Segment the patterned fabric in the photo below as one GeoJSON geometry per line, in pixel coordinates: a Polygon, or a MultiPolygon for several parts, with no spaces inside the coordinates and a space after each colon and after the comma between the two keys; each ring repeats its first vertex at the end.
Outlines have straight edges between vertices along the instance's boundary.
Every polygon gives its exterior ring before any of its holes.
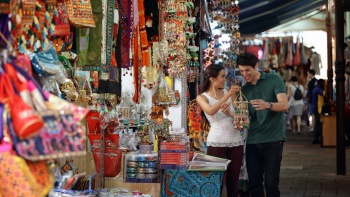
{"type": "Polygon", "coordinates": [[[15,155],[10,154],[12,153],[6,152],[8,153],[0,153],[0,183],[1,181],[0,188],[0,194],[5,197],[10,197],[8,196],[15,197],[42,197],[46,195],[41,194],[39,186],[36,182],[35,178],[30,172],[30,170],[27,165],[24,159],[15,155]]]}
{"type": "Polygon", "coordinates": [[[214,171],[203,172],[180,170],[165,170],[163,175],[162,188],[162,196],[165,197],[177,196],[188,197],[209,197],[220,196],[221,186],[223,178],[224,172],[214,171]]]}
{"type": "Polygon", "coordinates": [[[119,0],[120,17],[121,43],[120,51],[121,55],[121,67],[124,68],[129,68],[130,64],[130,56],[129,52],[130,48],[130,26],[131,6],[131,1],[129,0],[119,0]]]}

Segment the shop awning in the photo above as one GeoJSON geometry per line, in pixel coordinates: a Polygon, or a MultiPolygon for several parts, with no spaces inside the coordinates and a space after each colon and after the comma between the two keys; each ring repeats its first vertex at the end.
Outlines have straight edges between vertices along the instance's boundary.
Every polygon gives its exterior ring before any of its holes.
{"type": "Polygon", "coordinates": [[[239,3],[240,10],[239,14],[240,22],[239,20],[240,27],[240,31],[243,36],[248,35],[253,35],[261,33],[280,25],[299,18],[315,11],[320,10],[321,7],[327,3],[327,0],[240,0],[239,3]]]}

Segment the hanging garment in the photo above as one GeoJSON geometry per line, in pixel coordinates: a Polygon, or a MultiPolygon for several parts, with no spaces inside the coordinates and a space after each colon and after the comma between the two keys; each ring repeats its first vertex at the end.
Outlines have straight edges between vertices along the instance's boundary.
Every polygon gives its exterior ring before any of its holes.
{"type": "Polygon", "coordinates": [[[293,65],[296,66],[300,66],[300,58],[301,60],[300,51],[300,45],[299,38],[297,38],[297,41],[295,45],[295,54],[293,58],[293,65]]]}
{"type": "Polygon", "coordinates": [[[85,66],[87,61],[87,57],[89,45],[89,33],[90,29],[88,28],[76,28],[76,46],[78,58],[77,66],[80,67],[85,66]]]}
{"type": "Polygon", "coordinates": [[[96,26],[95,28],[90,28],[89,46],[88,50],[87,55],[86,65],[96,66],[100,66],[101,64],[101,53],[102,33],[101,35],[102,29],[102,22],[103,24],[102,15],[103,17],[102,8],[102,1],[91,1],[92,9],[96,26]]]}
{"type": "Polygon", "coordinates": [[[315,74],[318,75],[320,75],[320,68],[322,68],[322,63],[320,54],[319,54],[315,52],[315,53],[312,54],[311,61],[311,66],[310,68],[315,70],[315,74]]]}
{"type": "Polygon", "coordinates": [[[293,42],[292,38],[290,38],[288,39],[287,50],[287,54],[285,62],[287,66],[292,66],[293,64],[293,57],[292,48],[293,42]]]}
{"type": "Polygon", "coordinates": [[[308,59],[305,53],[305,47],[303,43],[301,43],[301,64],[303,65],[307,65],[308,61],[308,59]]]}

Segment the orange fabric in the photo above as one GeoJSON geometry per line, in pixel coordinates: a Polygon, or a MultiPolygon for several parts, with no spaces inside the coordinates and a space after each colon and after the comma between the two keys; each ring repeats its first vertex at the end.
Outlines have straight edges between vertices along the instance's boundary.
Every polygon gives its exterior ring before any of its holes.
{"type": "Polygon", "coordinates": [[[144,0],[138,0],[138,4],[139,22],[139,30],[142,52],[142,65],[146,66],[150,66],[150,54],[148,48],[149,50],[149,45],[147,37],[147,34],[145,26],[145,21],[144,4],[144,0]]]}
{"type": "Polygon", "coordinates": [[[55,180],[53,175],[49,168],[48,167],[46,162],[45,160],[43,161],[35,162],[27,161],[27,164],[38,185],[42,195],[46,196],[50,191],[53,188],[55,180]]]}

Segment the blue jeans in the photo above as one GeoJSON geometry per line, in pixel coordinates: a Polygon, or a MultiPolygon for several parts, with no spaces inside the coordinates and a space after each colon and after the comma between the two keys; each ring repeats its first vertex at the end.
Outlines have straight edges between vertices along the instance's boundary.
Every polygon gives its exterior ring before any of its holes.
{"type": "Polygon", "coordinates": [[[266,197],[280,197],[279,185],[279,181],[280,167],[282,158],[283,146],[283,142],[268,142],[270,143],[252,144],[246,144],[246,159],[247,169],[249,180],[249,190],[252,197],[265,197],[264,189],[265,185],[266,197]]]}

